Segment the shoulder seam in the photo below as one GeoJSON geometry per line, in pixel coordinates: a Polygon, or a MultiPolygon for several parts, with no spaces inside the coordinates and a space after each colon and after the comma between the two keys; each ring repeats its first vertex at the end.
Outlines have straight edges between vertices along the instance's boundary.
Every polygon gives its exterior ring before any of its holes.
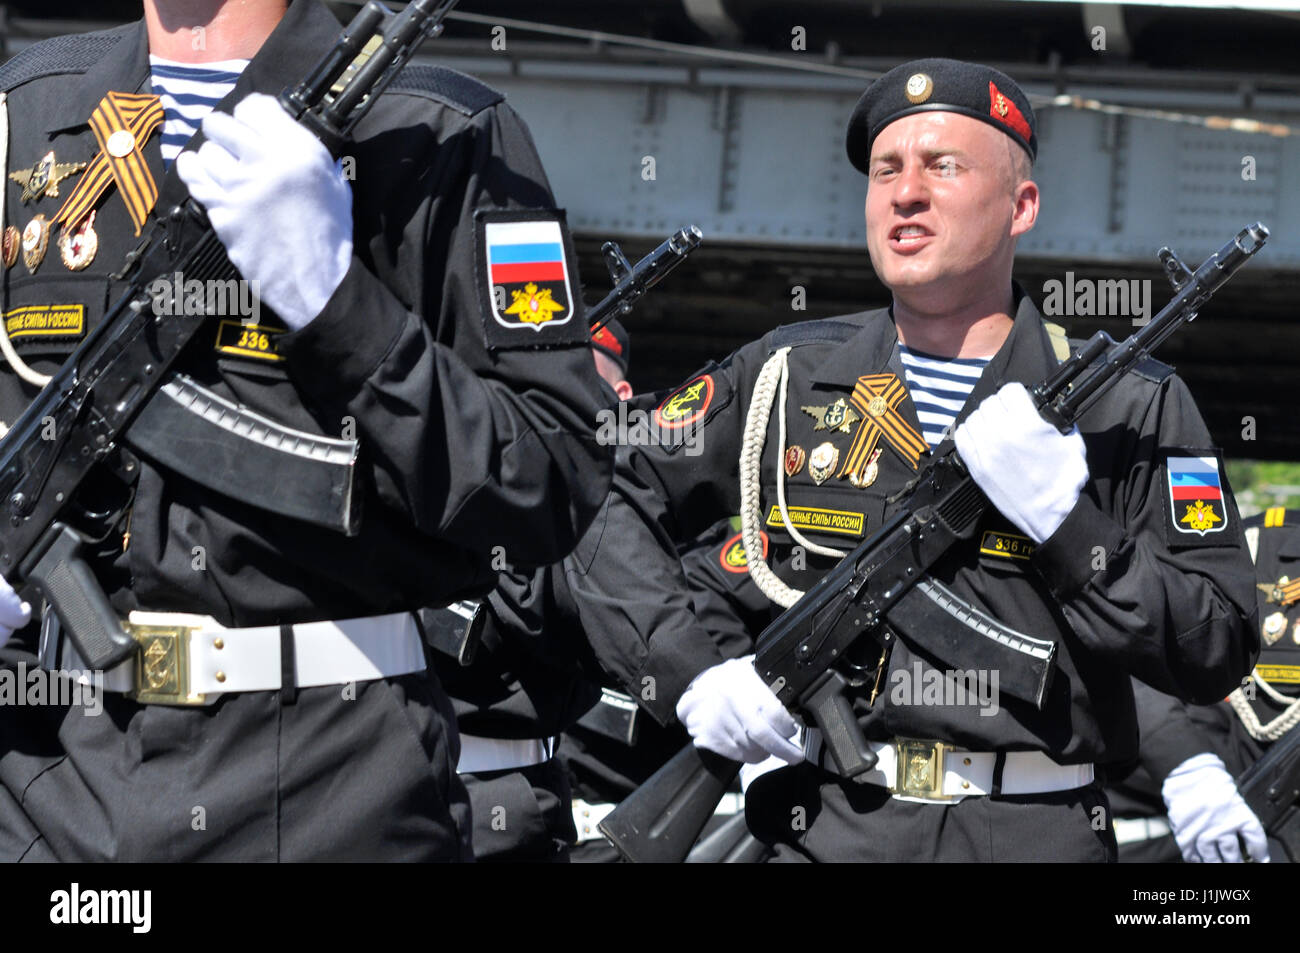
{"type": "Polygon", "coordinates": [[[473,77],[447,67],[425,64],[414,64],[406,67],[393,79],[386,92],[408,93],[414,95],[422,95],[440,102],[467,116],[472,116],[505,100],[504,94],[473,77]]]}
{"type": "Polygon", "coordinates": [[[820,343],[843,343],[861,330],[858,326],[831,318],[827,318],[779,326],[772,333],[769,344],[769,352],[773,352],[781,347],[820,343]]]}
{"type": "Polygon", "coordinates": [[[0,90],[8,92],[30,81],[52,75],[84,73],[113,49],[128,33],[137,27],[132,23],[106,30],[48,38],[23,49],[0,66],[0,90]]]}

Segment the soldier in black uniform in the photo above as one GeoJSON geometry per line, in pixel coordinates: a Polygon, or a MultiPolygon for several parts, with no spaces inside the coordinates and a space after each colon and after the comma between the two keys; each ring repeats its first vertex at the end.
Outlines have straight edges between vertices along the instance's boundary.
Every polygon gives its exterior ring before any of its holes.
{"type": "MultiPolygon", "coordinates": [[[[646,715],[655,709],[642,709],[633,697],[604,688],[598,703],[562,736],[559,752],[571,782],[574,798],[574,820],[578,841],[570,856],[576,862],[612,862],[618,859],[617,852],[598,830],[599,821],[691,740],[675,719],[665,725],[646,715]]],[[[688,586],[694,615],[725,659],[738,658],[752,652],[754,638],[770,618],[767,599],[749,578],[744,547],[731,519],[722,520],[704,532],[680,554],[682,569],[688,586]]],[[[741,798],[733,793],[719,806],[719,815],[735,814],[741,798]]],[[[598,647],[608,644],[611,633],[598,633],[593,636],[598,647]]]]}
{"type": "Polygon", "coordinates": [[[985,67],[931,58],[892,69],[866,92],[849,122],[848,158],[868,176],[866,225],[873,266],[894,295],[891,308],[780,328],[694,376],[654,411],[662,435],[693,426],[704,455],[693,459],[675,439],[629,449],[598,551],[574,550],[589,568],[577,587],[585,616],[630,617],[646,636],[645,657],[702,661],[675,709],[699,745],[753,763],[775,754],[793,765],[756,779],[746,795],[750,828],[785,860],[1114,860],[1115,847],[1094,765],[1134,757],[1138,742],[1129,676],[1202,704],[1223,697],[1249,669],[1257,649],[1251,573],[1238,516],[1218,456],[1189,392],[1168,367],[1151,360],[1123,379],[1065,436],[1039,418],[1024,388],[1046,377],[1069,350],[1062,332],[1051,329],[1011,274],[1016,240],[1035,224],[1039,191],[1028,175],[1037,144],[1030,104],[1010,77],[985,67]],[[684,595],[671,545],[732,511],[771,536],[770,567],[749,543],[750,569],[773,603],[789,606],[858,541],[876,531],[894,510],[889,498],[912,479],[948,426],[935,399],[921,420],[914,399],[960,380],[973,387],[963,401],[948,402],[958,450],[993,505],[973,542],[953,548],[931,571],[937,581],[1011,628],[1057,644],[1056,676],[1042,711],[1005,693],[963,699],[922,690],[960,674],[961,659],[938,661],[899,641],[885,657],[860,658],[865,683],[851,702],[879,763],[857,783],[839,778],[812,730],[797,744],[796,725],[752,668],[740,660],[708,664],[709,644],[684,595]],[[637,585],[601,575],[616,566],[632,567],[637,585]],[[1198,500],[1181,500],[1189,480],[1205,487],[1198,500]],[[636,590],[636,604],[616,604],[612,594],[636,590]],[[905,362],[937,370],[914,375],[905,362]]]}
{"type": "MultiPolygon", "coordinates": [[[[469,624],[450,609],[422,611],[421,617],[440,652],[434,658],[455,710],[462,742],[458,771],[468,791],[473,813],[473,844],[476,860],[483,862],[565,861],[576,838],[566,767],[555,756],[558,737],[601,699],[600,668],[586,643],[568,594],[560,564],[530,572],[502,572],[497,588],[474,611],[482,617],[469,624]]],[[[626,378],[631,339],[618,320],[611,320],[591,338],[591,353],[597,371],[616,399],[626,399],[633,392],[626,378]]]]}
{"type": "MultiPolygon", "coordinates": [[[[193,190],[243,276],[262,285],[260,322],[213,319],[178,363],[179,370],[232,403],[294,430],[360,441],[356,492],[364,496],[360,534],[350,537],[276,514],[277,480],[207,489],[144,455],[128,508],[95,556],[94,572],[124,620],[175,623],[177,612],[192,615],[190,691],[208,692],[204,706],[144,703],[110,689],[98,719],[62,706],[0,711],[0,855],[28,859],[343,859],[468,857],[468,803],[454,772],[458,751],[449,702],[427,666],[411,610],[484,593],[495,583],[494,554],[522,567],[552,563],[571,548],[606,495],[611,454],[595,440],[594,419],[604,400],[586,346],[570,242],[526,129],[494,90],[448,69],[408,66],[354,131],[341,169],[268,98],[302,77],[338,37],[339,22],[316,0],[209,3],[205,55],[252,58],[179,162],[164,169],[150,115],[150,53],[173,32],[190,37],[190,23],[146,0],[147,22],[37,44],[3,66],[0,87],[7,95],[8,167],[40,180],[43,157],[91,166],[34,196],[7,181],[6,221],[23,232],[27,261],[7,257],[2,290],[6,326],[25,368],[49,374],[126,287],[116,273],[152,222],[193,190]],[[91,214],[55,221],[72,197],[84,198],[91,214]],[[95,170],[106,170],[99,193],[77,192],[95,170]]],[[[0,417],[11,423],[37,391],[13,366],[0,371],[0,417]]],[[[42,660],[67,667],[69,645],[46,641],[42,660]]],[[[38,647],[30,629],[20,647],[38,647]]]]}

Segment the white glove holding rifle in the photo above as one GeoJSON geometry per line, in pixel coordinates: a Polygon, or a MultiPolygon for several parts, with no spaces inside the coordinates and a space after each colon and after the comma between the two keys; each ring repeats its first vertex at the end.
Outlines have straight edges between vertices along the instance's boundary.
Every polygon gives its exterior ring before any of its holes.
{"type": "Polygon", "coordinates": [[[214,111],[205,116],[202,126],[207,141],[196,152],[183,152],[176,159],[176,170],[195,200],[204,205],[212,225],[237,270],[253,284],[258,297],[276,311],[292,330],[299,330],[320,314],[349,269],[353,250],[351,192],[340,167],[320,141],[297,122],[270,96],[252,93],[237,104],[232,115],[214,111]]]}
{"type": "Polygon", "coordinates": [[[752,655],[727,661],[707,669],[696,677],[680,698],[676,708],[678,718],[691,735],[697,747],[709,749],[731,759],[751,763],[758,763],[773,755],[793,765],[803,760],[802,749],[791,741],[797,730],[797,723],[776,696],[761,679],[754,668],[752,655]]]}
{"type": "Polygon", "coordinates": [[[954,442],[973,479],[995,507],[1025,533],[1036,545],[1052,536],[1076,504],[1089,475],[1084,442],[1076,426],[1065,436],[1040,416],[1027,389],[1015,382],[1004,385],[997,393],[985,399],[954,432],[954,442]]]}
{"type": "Polygon", "coordinates": [[[28,624],[31,618],[31,606],[16,593],[4,577],[0,574],[0,647],[7,643],[14,633],[28,624]]]}

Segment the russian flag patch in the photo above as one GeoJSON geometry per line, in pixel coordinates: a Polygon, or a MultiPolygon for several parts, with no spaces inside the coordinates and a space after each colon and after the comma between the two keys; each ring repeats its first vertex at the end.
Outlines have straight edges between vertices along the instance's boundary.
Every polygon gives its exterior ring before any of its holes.
{"type": "Polygon", "coordinates": [[[1169,452],[1166,461],[1166,479],[1170,504],[1170,526],[1179,533],[1204,537],[1208,534],[1223,533],[1229,522],[1220,459],[1216,452],[1177,450],[1169,452]]]}

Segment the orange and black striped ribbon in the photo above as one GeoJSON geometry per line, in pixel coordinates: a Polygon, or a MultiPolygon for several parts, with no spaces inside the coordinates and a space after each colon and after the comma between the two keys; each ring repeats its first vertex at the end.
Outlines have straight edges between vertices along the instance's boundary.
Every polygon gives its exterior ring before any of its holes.
{"type": "MultiPolygon", "coordinates": [[[[1278,603],[1284,607],[1291,605],[1300,599],[1300,579],[1284,583],[1278,583],[1275,588],[1275,592],[1280,591],[1281,597],[1278,603]]],[[[1272,597],[1268,601],[1273,602],[1272,597]]]]}
{"type": "Polygon", "coordinates": [[[68,228],[75,228],[96,205],[110,184],[115,182],[133,221],[137,237],[158,197],[158,189],[140,148],[163,122],[165,112],[157,95],[109,92],[95,109],[89,121],[100,148],[76,187],[54,218],[53,223],[65,222],[68,228]],[[135,143],[131,152],[121,158],[110,155],[107,146],[109,137],[123,128],[131,133],[135,143]]]}
{"type": "Polygon", "coordinates": [[[851,404],[862,414],[863,418],[838,477],[843,478],[860,479],[882,434],[891,445],[916,469],[921,455],[929,449],[924,437],[898,413],[897,407],[907,395],[906,387],[895,374],[884,373],[860,377],[850,399],[851,404]],[[886,409],[878,415],[872,414],[869,409],[876,398],[883,400],[886,409]]]}

